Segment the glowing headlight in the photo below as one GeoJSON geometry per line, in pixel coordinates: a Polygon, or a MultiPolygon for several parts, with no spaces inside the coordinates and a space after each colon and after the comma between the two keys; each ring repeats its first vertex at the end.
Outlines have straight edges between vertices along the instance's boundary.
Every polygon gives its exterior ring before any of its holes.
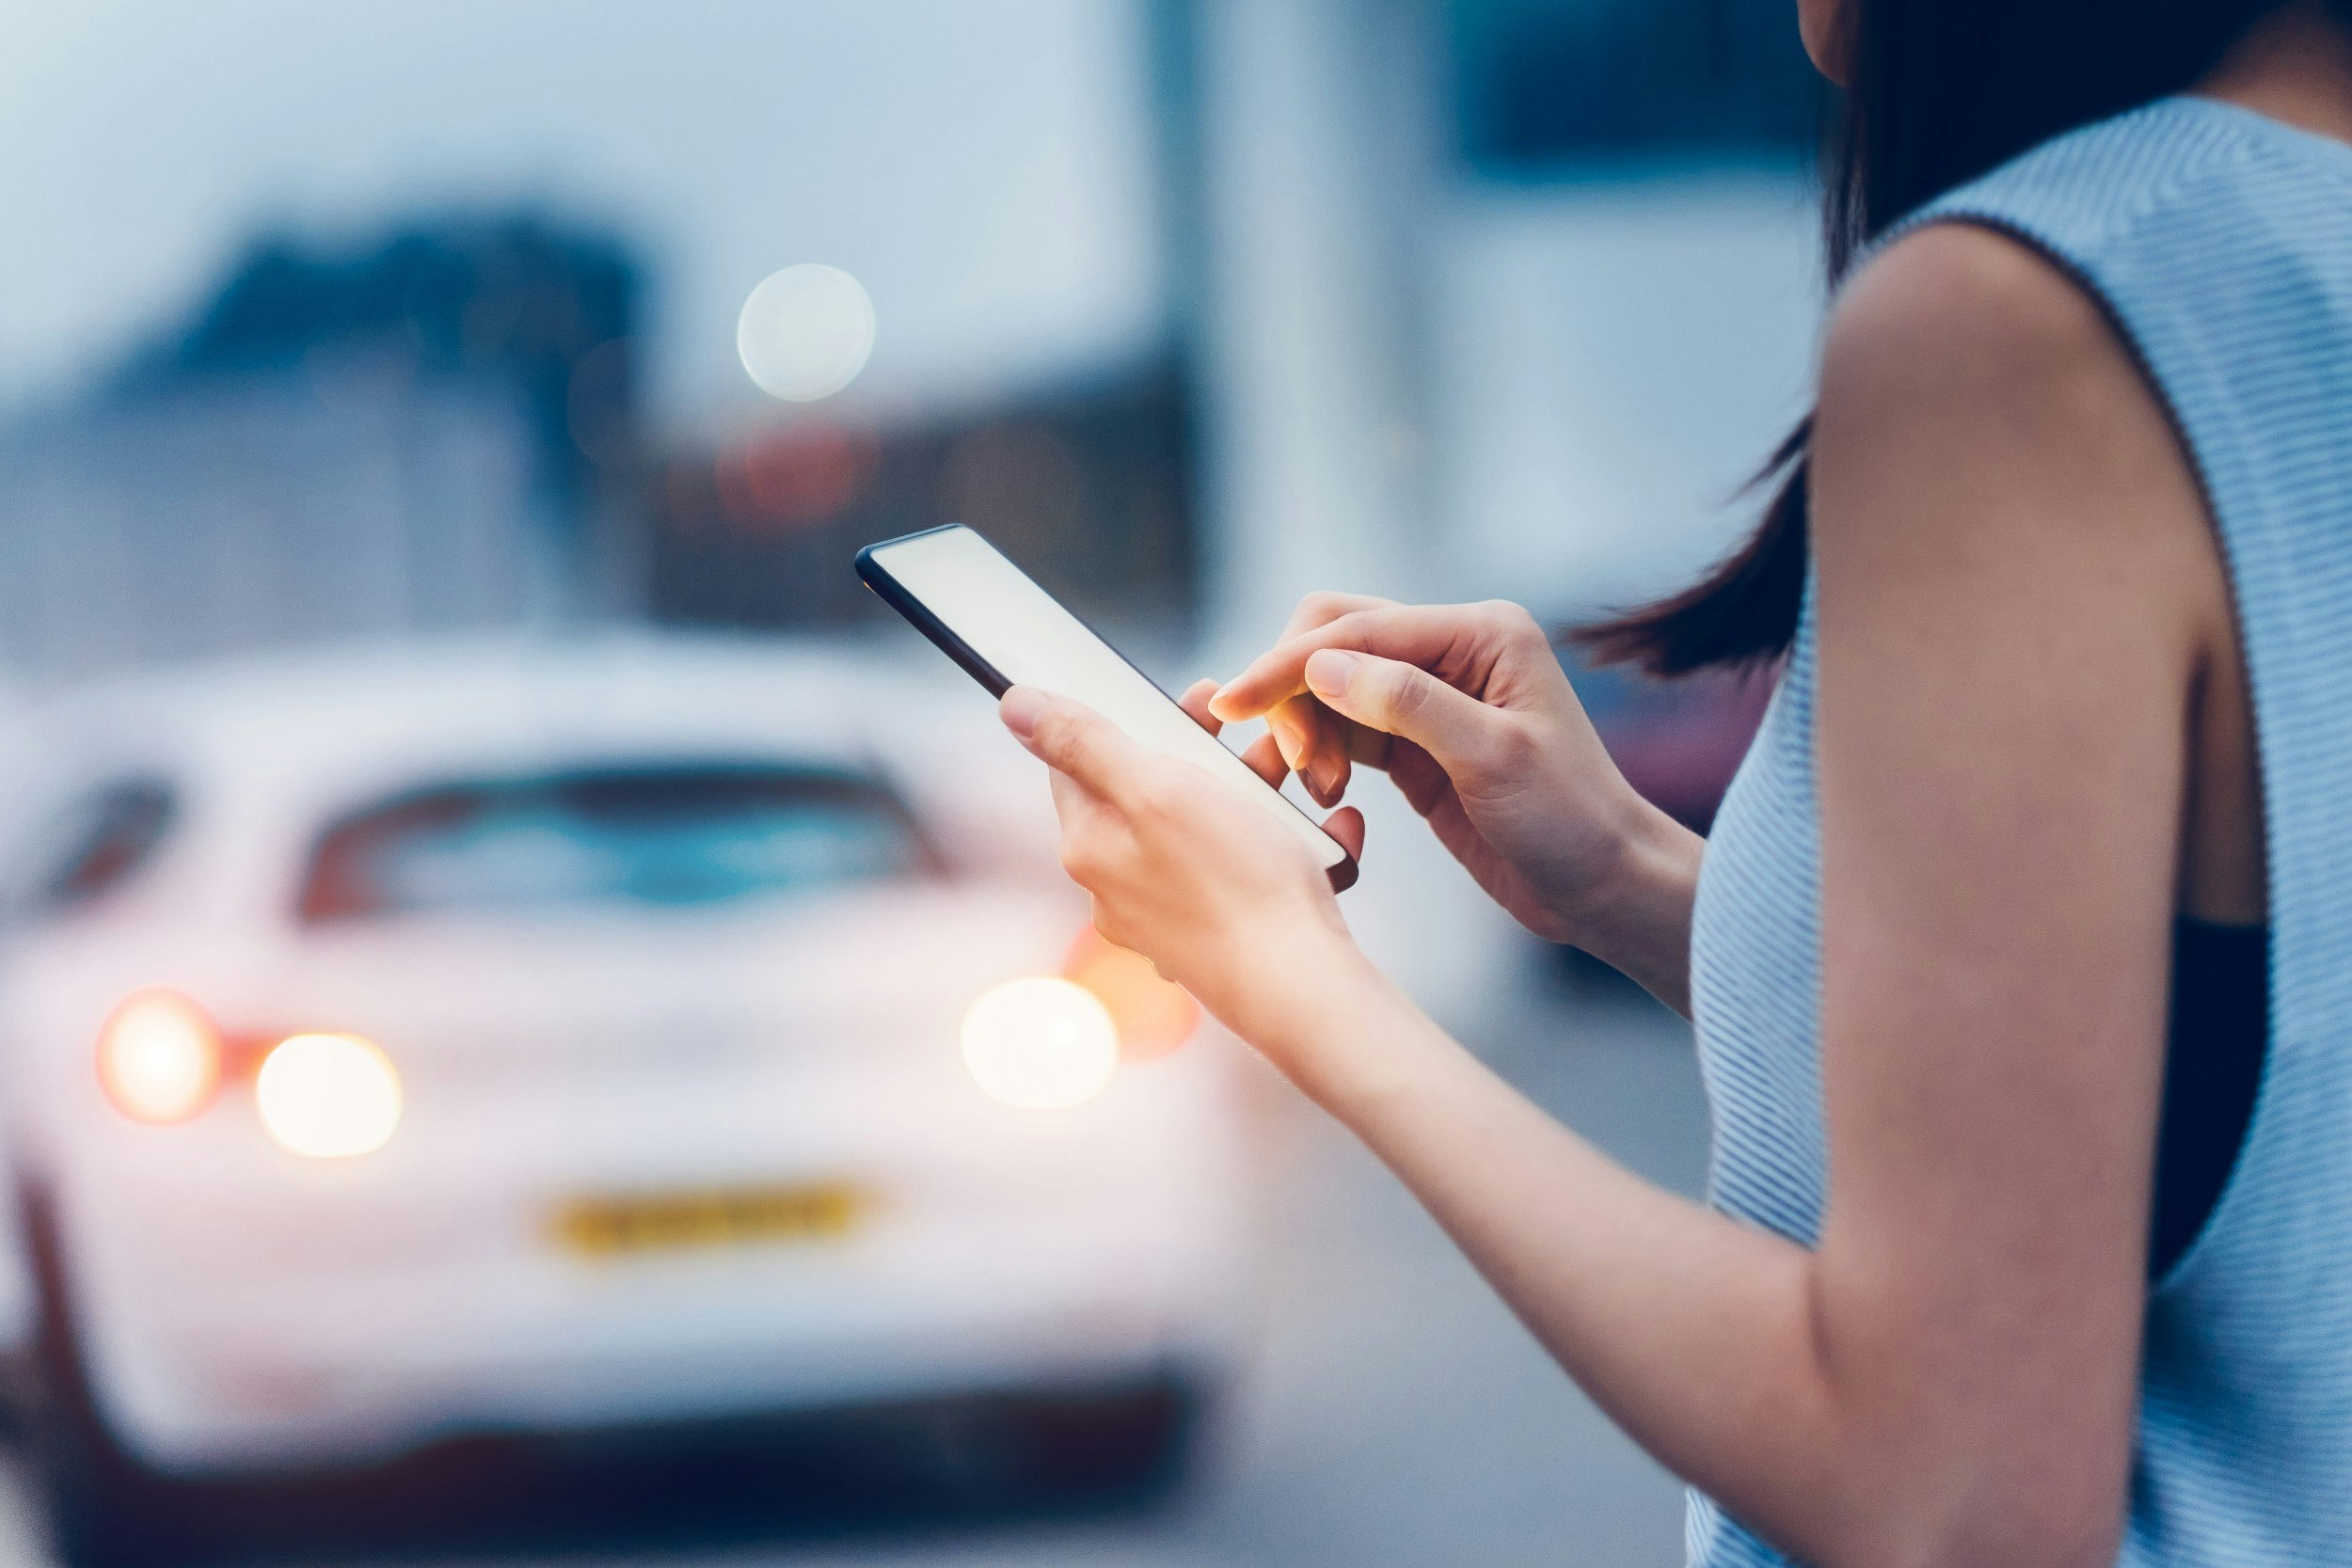
{"type": "Polygon", "coordinates": [[[219,1084],[221,1043],[218,1032],[201,1008],[186,997],[166,990],[148,990],[132,994],[109,1017],[99,1034],[97,1071],[107,1097],[127,1117],[158,1126],[190,1119],[210,1104],[219,1084]]]}
{"type": "Polygon", "coordinates": [[[261,1065],[255,1083],[256,1104],[264,1128],[279,1145],[294,1153],[319,1158],[345,1158],[372,1152],[389,1141],[401,1117],[403,1100],[399,1075],[389,1057],[372,1042],[353,1035],[308,1034],[290,1037],[274,1048],[261,1065]]]}
{"type": "Polygon", "coordinates": [[[1100,1093],[1110,1081],[1119,1060],[1118,1030],[1104,1005],[1085,988],[1060,978],[1040,977],[1007,981],[979,995],[966,1011],[961,1027],[961,1050],[967,1067],[983,1090],[1006,1104],[1027,1109],[1059,1109],[1077,1105],[1100,1093]]]}

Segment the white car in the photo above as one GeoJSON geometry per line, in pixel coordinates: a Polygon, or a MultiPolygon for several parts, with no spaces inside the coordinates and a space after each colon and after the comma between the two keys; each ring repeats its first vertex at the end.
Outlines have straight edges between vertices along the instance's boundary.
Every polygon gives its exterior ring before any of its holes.
{"type": "Polygon", "coordinates": [[[648,639],[316,657],[153,679],[71,704],[58,732],[71,783],[12,881],[0,1016],[8,1138],[39,1290],[49,1473],[61,1541],[86,1560],[128,1553],[171,1525],[171,1503],[225,1478],[363,1465],[464,1434],[587,1431],[986,1394],[1000,1412],[1099,1410],[1115,1429],[1085,1457],[1146,1474],[1168,1465],[1245,1306],[1253,1249],[1237,1048],[1145,963],[1092,939],[1073,894],[979,806],[1003,736],[948,737],[947,702],[843,657],[648,639]]]}

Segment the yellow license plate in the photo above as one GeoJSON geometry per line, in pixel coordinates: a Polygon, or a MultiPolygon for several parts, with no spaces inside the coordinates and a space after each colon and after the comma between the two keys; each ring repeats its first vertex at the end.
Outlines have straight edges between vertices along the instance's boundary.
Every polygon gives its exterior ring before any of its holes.
{"type": "Polygon", "coordinates": [[[764,1187],[718,1189],[577,1199],[560,1207],[553,1218],[555,1239],[568,1250],[593,1258],[645,1252],[717,1248],[840,1238],[855,1228],[870,1205],[863,1190],[845,1182],[814,1182],[764,1187]]]}

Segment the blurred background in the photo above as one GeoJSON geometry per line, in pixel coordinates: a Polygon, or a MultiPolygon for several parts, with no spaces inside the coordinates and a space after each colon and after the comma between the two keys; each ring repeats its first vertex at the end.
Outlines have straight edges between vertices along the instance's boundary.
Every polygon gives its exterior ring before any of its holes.
{"type": "MultiPolygon", "coordinates": [[[[0,1119],[10,1220],[0,1254],[0,1561],[1636,1564],[1680,1560],[1678,1491],[1582,1401],[1388,1179],[1146,967],[1094,940],[1055,866],[1042,781],[969,685],[855,582],[858,546],[951,520],[977,526],[1172,688],[1247,659],[1310,589],[1518,600],[1560,626],[1685,583],[1746,526],[1741,486],[1804,404],[1820,302],[1808,152],[1820,104],[1784,0],[85,0],[0,9],[0,1119]]],[[[1366,875],[1345,907],[1367,945],[1476,1050],[1638,1169],[1693,1192],[1705,1176],[1704,1108],[1685,1026],[1612,974],[1525,936],[1483,901],[1376,780],[1366,875]]],[[[1564,658],[1624,768],[1655,800],[1703,827],[1761,708],[1755,683],[1652,685],[1564,658]]]]}

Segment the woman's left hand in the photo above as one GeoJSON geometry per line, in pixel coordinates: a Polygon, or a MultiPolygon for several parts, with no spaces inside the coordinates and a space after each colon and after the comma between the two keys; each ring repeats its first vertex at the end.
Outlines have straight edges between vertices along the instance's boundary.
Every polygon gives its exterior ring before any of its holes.
{"type": "MultiPolygon", "coordinates": [[[[1050,767],[1065,870],[1092,895],[1095,926],[1107,940],[1142,954],[1239,1035],[1266,1053],[1287,1072],[1307,1065],[1282,1060],[1279,1042],[1314,1033],[1295,1028],[1338,971],[1362,965],[1327,879],[1296,840],[1233,790],[1196,766],[1141,746],[1088,706],[1035,689],[1017,687],[1004,694],[999,716],[1024,746],[1050,767]]],[[[1325,825],[1353,856],[1363,847],[1363,818],[1354,808],[1342,808],[1325,825]]],[[[1267,782],[1278,784],[1288,771],[1268,737],[1244,755],[1267,782]]],[[[1181,705],[1214,735],[1220,727],[1206,707],[1216,683],[1203,680],[1185,693],[1181,705]]]]}

